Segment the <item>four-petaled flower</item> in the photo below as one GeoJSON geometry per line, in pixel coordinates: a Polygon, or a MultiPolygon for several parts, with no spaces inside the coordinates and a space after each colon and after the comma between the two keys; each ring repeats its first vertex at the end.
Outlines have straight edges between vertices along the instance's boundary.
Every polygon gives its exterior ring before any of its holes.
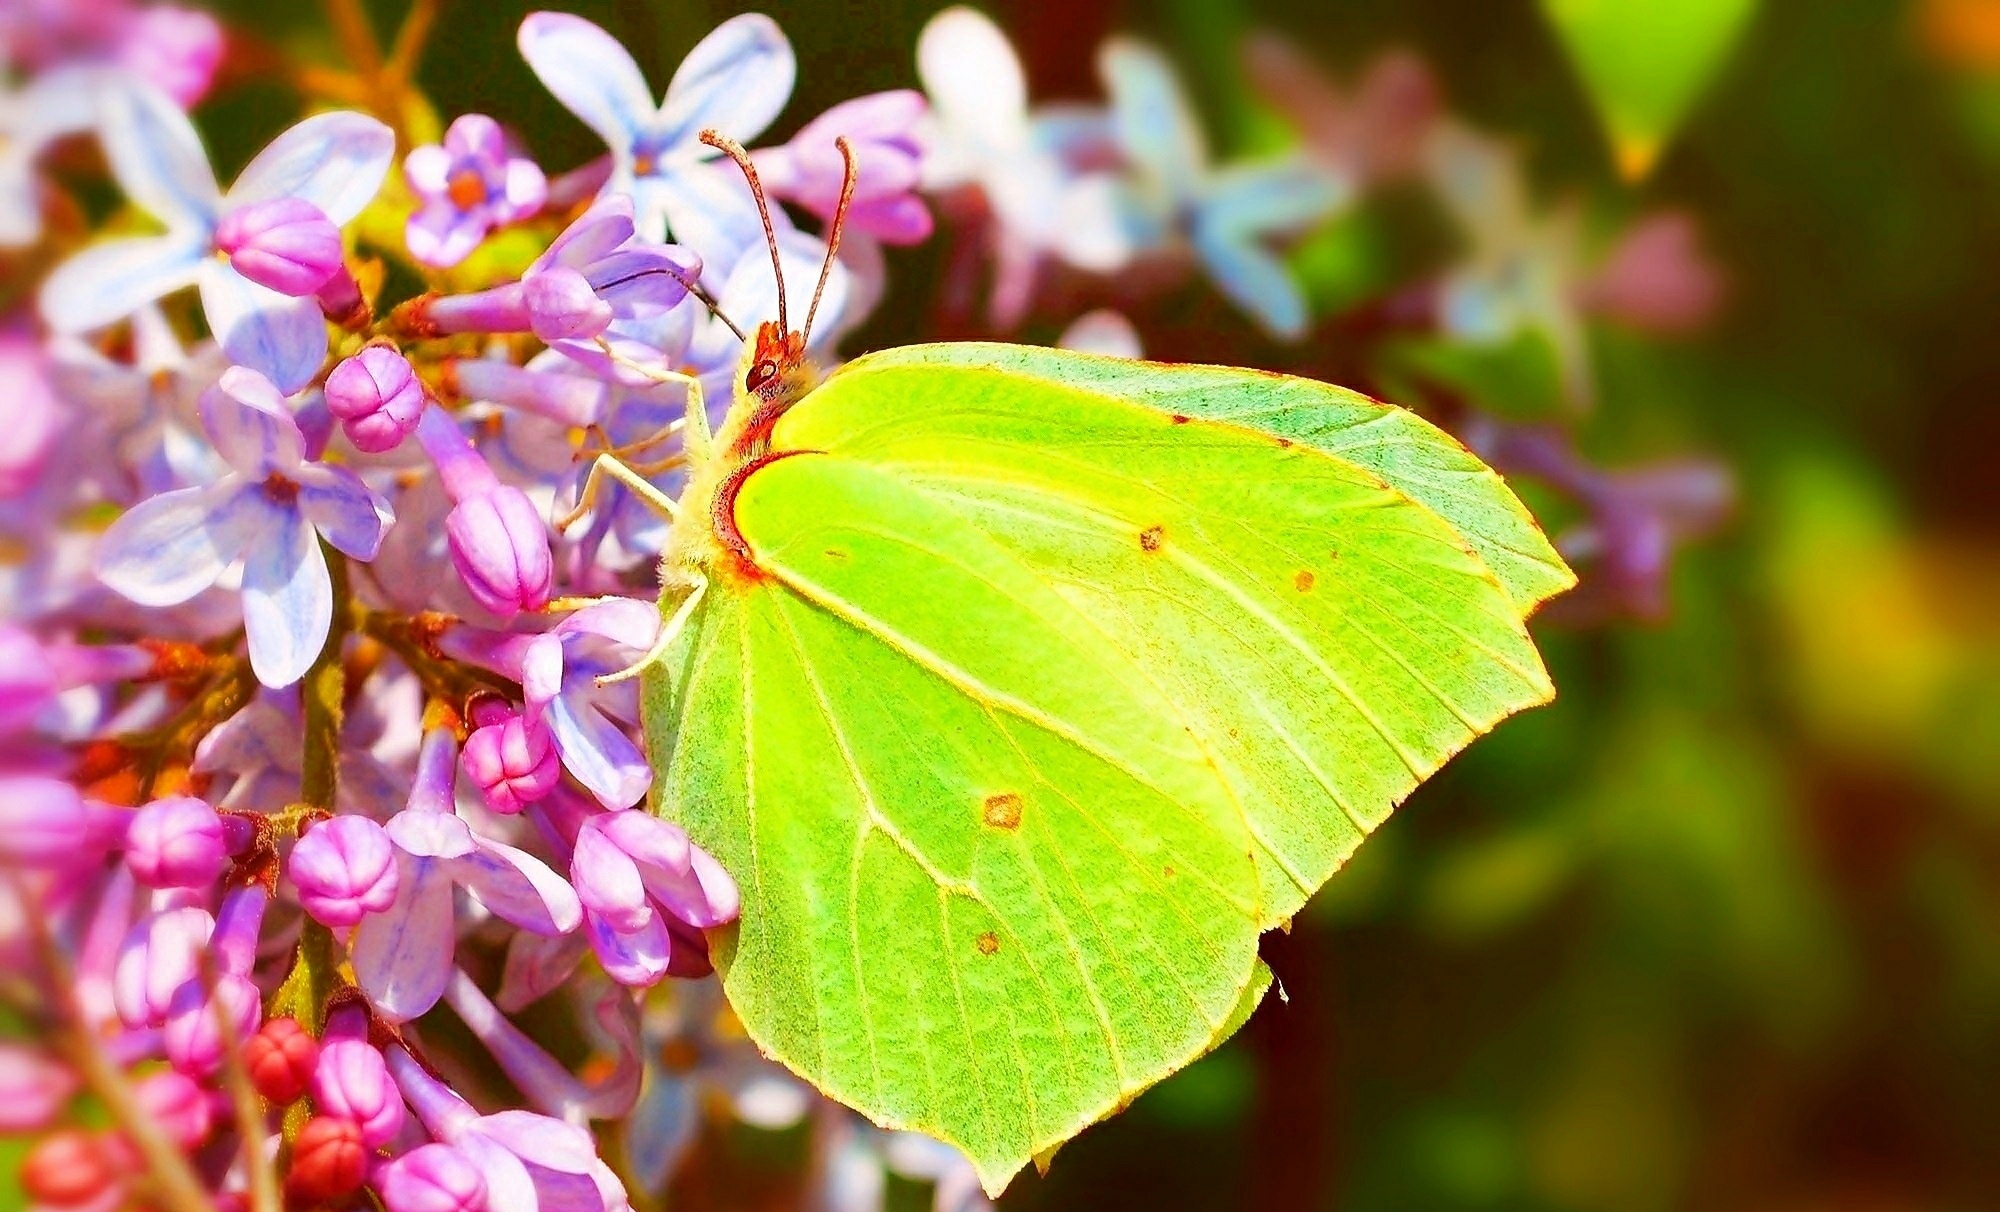
{"type": "Polygon", "coordinates": [[[406,181],[423,203],[408,221],[405,240],[412,256],[428,265],[447,268],[462,261],[492,229],[530,217],[542,207],[547,191],[545,176],[533,160],[510,154],[505,135],[496,121],[482,114],[466,114],[453,121],[440,143],[417,147],[404,159],[406,181]]]}
{"type": "Polygon", "coordinates": [[[100,137],[117,181],[132,202],[167,225],[163,235],[115,239],[86,249],[56,268],[42,288],[40,310],[51,327],[66,334],[94,330],[127,317],[146,304],[192,284],[198,287],[210,327],[233,363],[259,371],[287,394],[306,386],[320,369],[327,350],[327,331],[319,304],[311,297],[291,297],[252,282],[218,254],[218,230],[233,213],[288,198],[312,205],[335,226],[345,225],[373,198],[393,157],[394,136],[386,125],[357,113],[335,112],[311,116],[280,135],[249,164],[226,193],[219,189],[199,137],[186,114],[165,96],[148,87],[130,84],[107,89],[99,122],[100,137]]]}
{"type": "Polygon", "coordinates": [[[525,19],[517,36],[521,52],[546,88],[607,143],[613,164],[602,194],[625,194],[633,199],[640,235],[657,240],[671,235],[705,253],[718,244],[718,227],[756,224],[741,182],[707,163],[721,153],[698,139],[705,128],[743,142],[758,136],[778,115],[790,95],[797,69],[792,49],[773,20],[757,13],[728,19],[702,40],[682,63],[657,106],[640,69],[622,45],[594,23],[565,13],[537,12],[525,19]]]}
{"type": "Polygon", "coordinates": [[[1303,335],[1309,318],[1305,298],[1280,259],[1264,245],[1269,238],[1299,232],[1323,219],[1345,200],[1349,187],[1324,167],[1300,155],[1219,168],[1212,164],[1198,122],[1168,60],[1155,48],[1132,40],[1115,39],[1104,46],[1098,62],[1111,98],[1115,140],[1133,172],[1123,193],[1128,232],[1141,250],[1185,241],[1219,290],[1276,336],[1293,339],[1303,335]]]}
{"type": "Polygon", "coordinates": [[[284,395],[257,371],[233,366],[201,400],[202,420],[207,433],[232,470],[214,484],[159,494],[128,511],[106,533],[96,555],[97,574],[111,587],[141,605],[163,607],[183,603],[215,583],[232,563],[242,559],[243,610],[252,666],[260,682],[277,688],[299,680],[320,652],[332,617],[333,589],[319,538],[353,559],[372,560],[393,517],[389,505],[349,470],[306,460],[303,437],[284,395]]]}

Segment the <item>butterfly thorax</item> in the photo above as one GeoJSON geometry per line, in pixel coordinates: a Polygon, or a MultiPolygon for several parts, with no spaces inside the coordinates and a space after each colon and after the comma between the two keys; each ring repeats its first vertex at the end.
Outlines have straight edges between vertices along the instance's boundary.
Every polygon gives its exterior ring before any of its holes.
{"type": "Polygon", "coordinates": [[[773,430],[781,416],[815,387],[820,379],[817,367],[807,358],[803,337],[772,322],[761,323],[740,364],[735,396],[706,458],[694,459],[688,486],[681,500],[683,524],[676,526],[665,559],[666,570],[685,569],[711,578],[740,575],[754,580],[761,576],[734,521],[736,497],[749,473],[774,457],[770,449],[773,430]]]}

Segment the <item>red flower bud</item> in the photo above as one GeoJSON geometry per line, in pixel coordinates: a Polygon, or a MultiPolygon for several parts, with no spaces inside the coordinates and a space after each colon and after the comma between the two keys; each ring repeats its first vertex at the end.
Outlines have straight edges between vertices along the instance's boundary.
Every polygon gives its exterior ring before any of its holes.
{"type": "Polygon", "coordinates": [[[125,1149],[104,1134],[66,1128],[40,1140],[23,1160],[19,1174],[21,1190],[30,1203],[57,1209],[104,1201],[107,1194],[123,1181],[125,1149]]]}
{"type": "Polygon", "coordinates": [[[264,1098],[275,1104],[286,1105],[296,1101],[306,1090],[317,1063],[319,1045],[294,1018],[280,1017],[267,1021],[259,1031],[244,1043],[243,1054],[253,1085],[264,1098]]]}
{"type": "Polygon", "coordinates": [[[290,1169],[285,1181],[285,1193],[289,1204],[309,1206],[337,1201],[357,1192],[365,1179],[368,1157],[359,1126],[348,1120],[320,1115],[308,1121],[302,1129],[293,1147],[290,1169]]]}

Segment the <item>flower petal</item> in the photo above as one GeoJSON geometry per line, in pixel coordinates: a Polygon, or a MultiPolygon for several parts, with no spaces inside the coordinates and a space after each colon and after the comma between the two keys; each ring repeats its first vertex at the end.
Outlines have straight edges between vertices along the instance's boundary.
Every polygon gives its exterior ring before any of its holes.
{"type": "Polygon", "coordinates": [[[365,561],[373,560],[389,527],[394,523],[394,513],[387,501],[369,489],[359,477],[344,468],[309,463],[295,471],[300,487],[299,506],[304,515],[334,548],[355,559],[365,561]]]}
{"type": "Polygon", "coordinates": [[[763,14],[749,13],[726,20],[698,43],[678,68],[669,85],[659,115],[670,146],[692,141],[702,129],[710,128],[744,143],[761,134],[785,107],[796,78],[796,61],[792,48],[775,22],[763,14]]]}
{"type": "Polygon", "coordinates": [[[461,211],[446,201],[425,205],[412,214],[406,225],[405,240],[411,255],[424,264],[439,268],[447,268],[456,265],[472,253],[484,239],[489,229],[487,217],[483,213],[461,211]]]}
{"type": "Polygon", "coordinates": [[[275,471],[291,472],[302,460],[303,436],[283,395],[261,373],[242,367],[231,367],[223,373],[215,386],[203,393],[199,407],[204,429],[218,451],[231,466],[252,482],[261,481],[275,471]]]}
{"type": "Polygon", "coordinates": [[[1177,197],[1187,197],[1208,171],[1208,154],[1203,136],[1173,66],[1158,49],[1130,38],[1114,38],[1102,47],[1097,62],[1111,99],[1115,129],[1120,148],[1134,165],[1177,197]]]}
{"type": "Polygon", "coordinates": [[[697,846],[691,849],[688,872],[682,876],[664,867],[648,864],[640,869],[648,890],[666,911],[693,927],[706,929],[733,921],[740,911],[740,891],[733,880],[714,858],[697,846]]]}
{"type": "Polygon", "coordinates": [[[1330,174],[1303,158],[1289,158],[1278,161],[1234,167],[1215,175],[1201,206],[1197,224],[1208,224],[1226,232],[1247,235],[1274,234],[1300,231],[1325,218],[1347,200],[1348,189],[1330,174]]]}
{"type": "Polygon", "coordinates": [[[203,145],[186,113],[163,93],[145,84],[128,83],[107,90],[100,107],[100,141],[119,185],[134,202],[174,230],[208,232],[216,219],[221,197],[203,145]]]}
{"type": "Polygon", "coordinates": [[[368,917],[355,927],[351,954],[357,981],[372,1005],[392,1022],[408,1021],[426,1012],[440,999],[453,970],[454,933],[452,884],[437,862],[404,855],[399,856],[401,893],[387,912],[368,917]]]}
{"type": "Polygon", "coordinates": [[[1278,338],[1295,339],[1303,335],[1309,322],[1305,299],[1281,260],[1251,240],[1207,227],[1198,227],[1193,236],[1193,245],[1214,284],[1227,297],[1278,338]]]}
{"type": "Polygon", "coordinates": [[[495,915],[519,927],[541,934],[567,934],[581,923],[582,907],[573,888],[540,860],[516,848],[481,838],[474,853],[449,861],[452,877],[474,894],[495,915]]]}
{"type": "Polygon", "coordinates": [[[41,287],[39,305],[44,320],[58,333],[80,333],[108,325],[133,314],[150,303],[196,282],[205,255],[202,242],[184,233],[164,236],[114,240],[89,247],[60,264],[41,287]]]}
{"type": "Polygon", "coordinates": [[[327,347],[326,325],[315,299],[288,297],[248,281],[226,264],[214,260],[202,262],[198,282],[205,313],[216,338],[232,362],[262,372],[285,394],[296,392],[312,381],[325,359],[327,347]]]}
{"type": "Polygon", "coordinates": [[[231,209],[278,198],[295,197],[316,205],[336,227],[348,223],[373,199],[394,157],[394,132],[381,122],[356,112],[338,111],[310,116],[279,135],[242,171],[226,196],[226,206],[231,209]]]}
{"type": "MultiPolygon", "coordinates": [[[[682,161],[668,175],[644,178],[636,184],[633,195],[639,233],[651,240],[664,236],[657,216],[665,217],[664,229],[676,243],[693,249],[709,268],[726,273],[751,247],[764,248],[762,223],[755,206],[754,198],[734,168],[708,162],[682,161]]],[[[789,226],[783,211],[774,207],[772,218],[782,232],[789,226]]]]}
{"type": "MultiPolygon", "coordinates": [[[[657,637],[661,621],[657,605],[630,598],[621,598],[598,602],[573,612],[553,629],[556,634],[565,636],[584,634],[600,636],[642,653],[650,648],[657,637]]],[[[635,411],[628,402],[626,411],[635,411]]]]}
{"type": "Polygon", "coordinates": [[[551,704],[546,718],[564,766],[606,807],[614,809],[627,809],[644,797],[652,778],[651,766],[623,729],[613,723],[587,701],[586,695],[560,695],[551,704]]]}
{"type": "Polygon", "coordinates": [[[932,18],[920,35],[917,54],[920,78],[949,140],[974,144],[973,149],[956,149],[975,157],[991,151],[1016,148],[1027,139],[1026,82],[1017,54],[1003,32],[989,18],[969,8],[953,7],[932,18]]]}
{"type": "Polygon", "coordinates": [[[296,510],[277,513],[282,523],[248,552],[243,577],[243,608],[252,670],[264,685],[276,688],[291,685],[305,674],[325,644],[333,607],[331,582],[324,557],[313,529],[296,510]]]}
{"type": "Polygon", "coordinates": [[[413,149],[402,162],[405,179],[412,192],[425,196],[445,194],[449,187],[449,179],[454,160],[450,152],[443,145],[427,144],[413,149]]]}
{"type": "Polygon", "coordinates": [[[667,975],[671,954],[671,938],[659,914],[648,905],[642,922],[634,928],[621,930],[602,914],[586,911],[585,934],[605,973],[619,984],[632,988],[643,988],[656,984],[667,975]]]}
{"type": "Polygon", "coordinates": [[[603,139],[617,157],[629,159],[634,141],[654,118],[655,106],[650,88],[632,57],[616,39],[592,22],[566,13],[535,12],[522,21],[517,40],[520,51],[536,75],[558,100],[603,139]]]}
{"type": "Polygon", "coordinates": [[[156,608],[178,605],[209,587],[270,523],[270,516],[238,480],[230,480],[212,486],[167,492],[140,503],[117,520],[102,537],[93,562],[98,577],[113,589],[141,605],[156,608]]]}
{"type": "Polygon", "coordinates": [[[509,1013],[519,1011],[564,984],[590,949],[586,938],[579,932],[553,937],[517,931],[510,942],[499,988],[493,1000],[509,1013]]]}

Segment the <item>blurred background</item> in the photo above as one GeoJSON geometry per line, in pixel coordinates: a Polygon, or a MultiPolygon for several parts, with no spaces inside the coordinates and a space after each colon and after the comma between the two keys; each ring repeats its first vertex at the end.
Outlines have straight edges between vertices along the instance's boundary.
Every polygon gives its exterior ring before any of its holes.
{"type": "MultiPolygon", "coordinates": [[[[1303,338],[1279,342],[1186,271],[1045,278],[1013,332],[1044,343],[1094,307],[1122,311],[1150,356],[1295,370],[1359,388],[1434,416],[1511,473],[1586,578],[1537,622],[1561,696],[1470,749],[1399,812],[1265,954],[1284,987],[1226,1047],[1064,1149],[1049,1176],[1018,1181],[1004,1209],[1973,1209],[2000,1201],[2000,0],[1655,0],[1665,23],[1636,42],[1605,27],[1620,6],[1583,0],[1219,0],[987,2],[981,6],[1015,41],[1036,103],[1102,101],[1097,48],[1114,33],[1148,38],[1176,65],[1219,163],[1304,147],[1367,185],[1287,249],[1314,318],[1303,338]],[[1461,181],[1415,143],[1448,126],[1478,169],[1461,181]]],[[[439,113],[491,112],[511,124],[553,174],[597,155],[602,145],[535,82],[512,45],[526,3],[447,4],[420,79],[439,113]]],[[[916,85],[915,44],[935,4],[766,3],[799,50],[799,84],[780,132],[856,93],[916,85]]],[[[995,332],[965,288],[980,216],[946,208],[937,238],[890,255],[889,295],[849,348],[995,332]]],[[[798,1204],[804,1151],[797,1134],[716,1123],[675,1182],[673,1207],[774,1208],[798,1204]]],[[[656,84],[734,4],[564,2],[621,37],[656,84]]],[[[230,67],[199,115],[224,179],[298,108],[265,73],[230,67]]],[[[227,0],[235,65],[284,50],[338,58],[317,7],[227,0]]],[[[895,1182],[890,1206],[922,1205],[919,1184],[895,1182]]]]}

